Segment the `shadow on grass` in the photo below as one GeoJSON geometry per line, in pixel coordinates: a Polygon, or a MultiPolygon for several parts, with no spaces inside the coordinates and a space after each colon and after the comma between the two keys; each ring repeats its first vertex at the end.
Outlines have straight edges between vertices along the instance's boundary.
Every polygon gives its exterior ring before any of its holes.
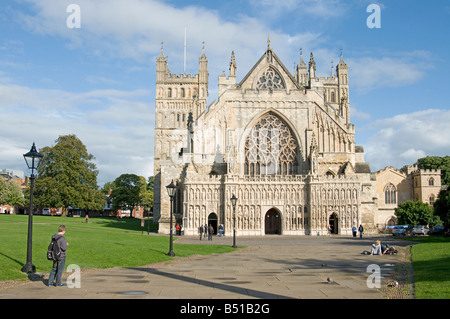
{"type": "Polygon", "coordinates": [[[0,251],[0,255],[1,255],[9,259],[22,266],[24,265],[24,263],[19,261],[20,260],[18,260],[7,255],[1,252],[0,251]]]}
{"type": "Polygon", "coordinates": [[[90,223],[94,223],[103,227],[121,229],[121,230],[138,231],[145,232],[149,231],[155,234],[158,230],[158,225],[153,223],[153,218],[148,219],[144,219],[144,227],[141,226],[141,219],[132,218],[126,217],[127,218],[106,217],[102,217],[98,218],[94,217],[89,220],[90,223]]]}

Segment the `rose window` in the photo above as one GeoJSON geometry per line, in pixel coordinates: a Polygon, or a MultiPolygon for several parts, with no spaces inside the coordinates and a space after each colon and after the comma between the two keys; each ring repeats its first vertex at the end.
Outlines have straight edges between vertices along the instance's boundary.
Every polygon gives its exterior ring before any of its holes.
{"type": "Polygon", "coordinates": [[[289,175],[296,174],[298,165],[297,156],[298,144],[291,130],[287,124],[273,113],[269,113],[259,120],[259,121],[252,129],[246,140],[245,147],[245,160],[244,173],[251,176],[260,175],[289,175]]]}

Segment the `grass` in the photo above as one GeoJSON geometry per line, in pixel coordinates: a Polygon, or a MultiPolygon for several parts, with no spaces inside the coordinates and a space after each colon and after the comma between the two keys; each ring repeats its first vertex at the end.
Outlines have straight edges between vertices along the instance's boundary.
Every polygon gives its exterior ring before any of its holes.
{"type": "Polygon", "coordinates": [[[442,236],[428,236],[424,237],[411,237],[406,239],[420,243],[412,246],[412,260],[414,272],[415,299],[450,299],[450,238],[446,238],[442,236]]]}
{"type": "MultiPolygon", "coordinates": [[[[33,236],[32,261],[39,273],[49,273],[53,262],[46,260],[46,251],[52,235],[57,232],[58,226],[62,224],[66,225],[66,237],[69,247],[67,252],[66,265],[75,264],[83,268],[135,267],[169,260],[173,258],[166,255],[169,249],[169,236],[163,236],[147,235],[147,219],[145,226],[141,228],[140,220],[131,218],[118,219],[112,218],[98,218],[90,217],[89,222],[85,223],[83,218],[62,217],[54,216],[33,216],[33,236]]],[[[28,215],[6,215],[0,214],[0,281],[17,280],[27,280],[27,275],[21,272],[22,266],[26,263],[27,247],[28,215]]],[[[200,245],[178,244],[174,243],[174,250],[177,257],[184,257],[196,254],[205,255],[215,253],[225,253],[235,250],[231,247],[220,245],[200,245]]],[[[156,227],[152,223],[151,230],[156,227]]]]}

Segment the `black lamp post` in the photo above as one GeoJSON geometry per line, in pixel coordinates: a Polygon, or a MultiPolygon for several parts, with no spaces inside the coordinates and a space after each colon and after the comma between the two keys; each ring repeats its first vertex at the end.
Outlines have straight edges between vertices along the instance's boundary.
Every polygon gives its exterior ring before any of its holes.
{"type": "Polygon", "coordinates": [[[235,248],[237,248],[236,243],[236,205],[238,198],[233,194],[231,198],[231,202],[233,207],[233,243],[232,247],[235,248]]]}
{"type": "Polygon", "coordinates": [[[175,254],[173,251],[173,224],[172,220],[173,216],[172,209],[173,211],[173,201],[176,191],[176,187],[173,182],[173,179],[172,182],[167,186],[166,187],[168,194],[170,198],[170,249],[167,255],[172,257],[176,255],[175,254]]]}
{"type": "Polygon", "coordinates": [[[149,236],[150,230],[150,212],[151,206],[149,205],[146,207],[148,208],[147,215],[147,233],[149,236]]]}
{"type": "Polygon", "coordinates": [[[27,153],[23,155],[27,165],[30,170],[31,168],[30,185],[30,199],[28,225],[28,230],[27,253],[27,263],[23,266],[22,271],[28,273],[34,273],[36,270],[35,266],[32,263],[32,236],[33,214],[33,194],[35,177],[34,170],[38,170],[37,169],[43,156],[36,151],[35,143],[32,144],[31,150],[27,153]]]}

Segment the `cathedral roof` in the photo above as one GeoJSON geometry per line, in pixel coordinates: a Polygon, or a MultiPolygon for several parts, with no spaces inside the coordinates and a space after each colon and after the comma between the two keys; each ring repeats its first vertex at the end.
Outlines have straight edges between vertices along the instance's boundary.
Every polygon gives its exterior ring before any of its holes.
{"type": "Polygon", "coordinates": [[[255,73],[259,73],[260,70],[271,66],[277,70],[282,71],[283,75],[289,79],[292,85],[299,89],[301,88],[294,77],[285,66],[279,58],[275,53],[270,46],[270,39],[269,39],[267,48],[265,52],[252,68],[241,81],[238,85],[238,87],[242,87],[248,81],[251,76],[255,75],[255,73]]]}

